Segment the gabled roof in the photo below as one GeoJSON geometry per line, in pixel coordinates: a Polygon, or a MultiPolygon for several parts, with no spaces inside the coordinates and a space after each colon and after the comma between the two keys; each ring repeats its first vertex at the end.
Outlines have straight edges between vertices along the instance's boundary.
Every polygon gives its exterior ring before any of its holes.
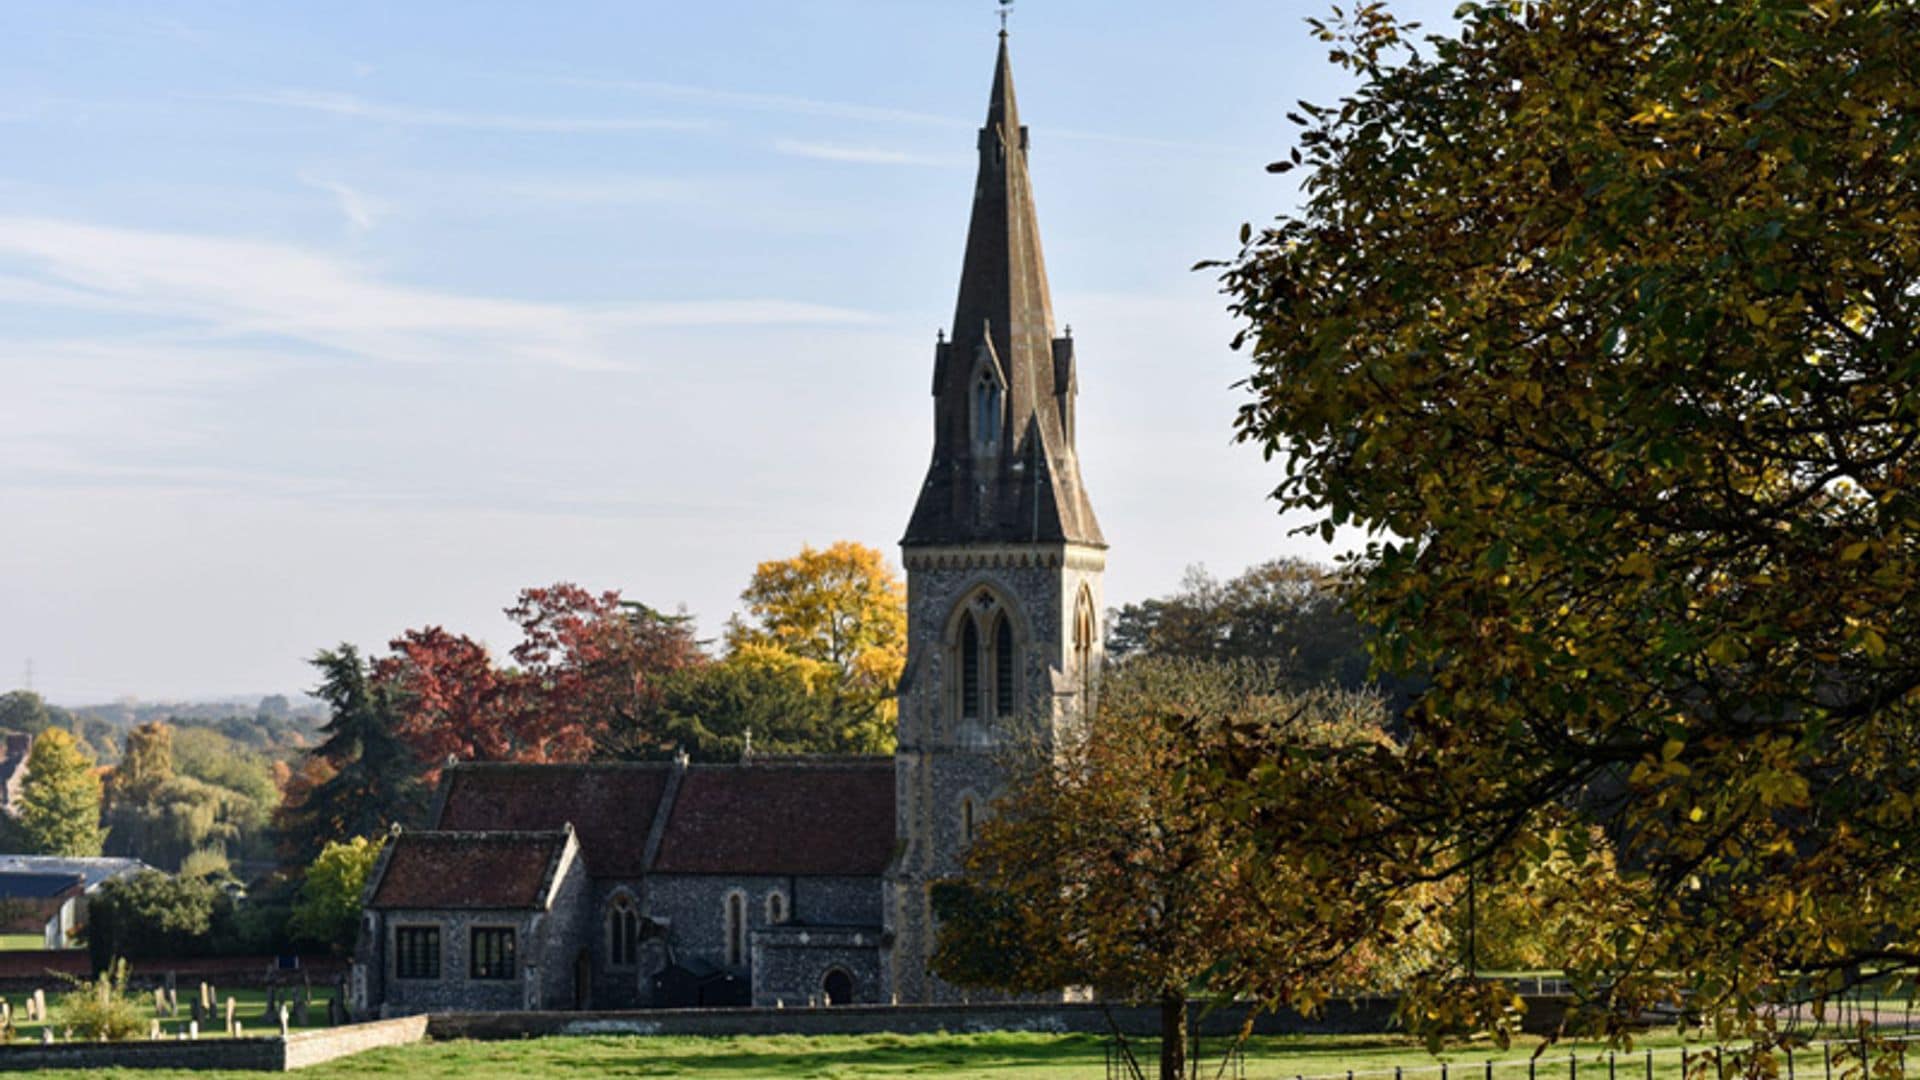
{"type": "Polygon", "coordinates": [[[400,832],[391,839],[383,858],[368,906],[377,909],[546,909],[573,837],[569,831],[517,831],[483,832],[464,831],[400,832]]]}
{"type": "Polygon", "coordinates": [[[651,870],[657,873],[826,876],[879,876],[892,858],[895,839],[894,765],[891,757],[824,761],[765,759],[737,765],[689,766],[669,813],[659,853],[651,870]]]}
{"type": "Polygon", "coordinates": [[[673,767],[667,763],[541,765],[465,763],[446,769],[440,811],[433,825],[443,830],[553,830],[572,823],[593,873],[609,877],[638,877],[643,871],[644,849],[673,767]]]}

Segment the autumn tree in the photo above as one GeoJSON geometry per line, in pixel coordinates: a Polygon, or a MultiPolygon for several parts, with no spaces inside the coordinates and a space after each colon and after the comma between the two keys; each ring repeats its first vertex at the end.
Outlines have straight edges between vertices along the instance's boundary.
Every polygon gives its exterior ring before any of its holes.
{"type": "Polygon", "coordinates": [[[27,774],[21,791],[18,831],[30,854],[91,857],[100,855],[105,834],[101,825],[102,785],[91,758],[80,750],[73,736],[61,728],[47,728],[36,737],[26,763],[27,774]]]}
{"type": "Polygon", "coordinates": [[[1331,690],[1292,693],[1271,666],[1143,658],[1109,675],[1092,722],[1011,755],[1008,792],[993,804],[967,857],[967,878],[936,887],[936,911],[943,922],[932,966],[947,981],[1025,995],[1087,985],[1107,995],[1152,1002],[1161,1012],[1160,1077],[1184,1076],[1189,995],[1196,986],[1226,998],[1313,1008],[1331,987],[1357,992],[1416,970],[1431,958],[1444,933],[1431,925],[1425,937],[1407,935],[1417,891],[1392,908],[1364,910],[1327,902],[1329,894],[1302,890],[1303,875],[1292,860],[1218,809],[1207,763],[1218,756],[1256,755],[1305,786],[1311,784],[1329,753],[1359,751],[1383,741],[1379,698],[1331,690]]]}
{"type": "Polygon", "coordinates": [[[356,837],[346,841],[329,842],[306,870],[288,927],[289,931],[296,939],[342,951],[352,949],[362,909],[362,894],[384,844],[384,838],[356,837]]]}
{"type": "Polygon", "coordinates": [[[435,626],[409,631],[390,642],[390,652],[374,665],[379,682],[393,690],[406,718],[400,733],[422,763],[424,780],[433,783],[444,760],[556,762],[575,761],[628,744],[642,751],[658,751],[663,745],[657,711],[661,698],[658,682],[675,671],[706,662],[688,615],[668,615],[609,591],[596,594],[563,582],[550,587],[524,590],[506,613],[520,627],[522,638],[503,665],[479,642],[435,626]]]}
{"type": "Polygon", "coordinates": [[[777,650],[806,661],[827,665],[834,674],[832,694],[848,742],[871,753],[891,751],[896,707],[893,697],[906,660],[905,584],[879,551],[851,541],[840,541],[822,550],[805,545],[795,557],[760,563],[742,596],[748,616],[730,621],[727,634],[728,647],[736,652],[747,647],[777,650]]]}
{"type": "Polygon", "coordinates": [[[327,703],[332,715],[322,730],[326,739],[311,753],[324,761],[332,772],[308,790],[297,805],[289,804],[281,818],[285,849],[301,863],[311,862],[328,842],[358,836],[383,835],[392,824],[413,821],[423,808],[423,792],[418,778],[419,766],[413,750],[399,737],[402,719],[393,688],[374,678],[356,647],[344,643],[335,649],[320,651],[312,661],[323,677],[313,694],[327,703]]]}
{"type": "MultiPolygon", "coordinates": [[[[1322,823],[1352,795],[1386,815],[1329,850],[1416,878],[1466,878],[1501,887],[1560,859],[1574,873],[1597,871],[1596,825],[1618,853],[1618,872],[1579,892],[1590,923],[1569,974],[1609,1016],[1668,999],[1759,1029],[1767,1002],[1829,995],[1884,968],[1920,969],[1920,895],[1910,854],[1920,842],[1920,588],[1920,23],[1920,7],[1795,0],[1464,4],[1458,34],[1420,44],[1379,4],[1318,30],[1361,87],[1339,103],[1300,106],[1298,146],[1273,171],[1303,170],[1301,208],[1244,239],[1224,278],[1252,365],[1237,429],[1285,467],[1275,498],[1326,535],[1353,526],[1371,536],[1348,595],[1388,665],[1433,669],[1403,753],[1345,778],[1322,823]]],[[[1240,791],[1257,811],[1272,785],[1250,765],[1240,791]]],[[[1392,894],[1390,886],[1350,894],[1358,905],[1392,894]]],[[[1300,823],[1266,819],[1276,842],[1300,823]]]]}

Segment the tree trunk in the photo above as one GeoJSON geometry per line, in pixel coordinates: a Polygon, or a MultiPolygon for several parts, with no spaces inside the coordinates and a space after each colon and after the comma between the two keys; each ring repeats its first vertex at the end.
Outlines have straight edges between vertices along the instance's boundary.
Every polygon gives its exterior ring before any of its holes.
{"type": "Polygon", "coordinates": [[[1160,1080],[1184,1080],[1186,1069],[1187,1041],[1187,1002],[1183,990],[1171,989],[1163,991],[1160,1000],[1161,1037],[1160,1044],[1160,1080]]]}

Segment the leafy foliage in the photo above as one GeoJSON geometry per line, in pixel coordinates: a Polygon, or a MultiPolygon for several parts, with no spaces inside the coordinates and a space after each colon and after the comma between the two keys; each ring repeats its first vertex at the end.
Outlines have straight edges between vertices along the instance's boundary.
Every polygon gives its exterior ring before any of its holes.
{"type": "MultiPolygon", "coordinates": [[[[1222,808],[1208,762],[1222,755],[1258,757],[1272,771],[1309,784],[1326,754],[1372,747],[1382,741],[1378,698],[1335,691],[1290,692],[1271,666],[1143,658],[1124,666],[1104,680],[1095,719],[1051,745],[1036,744],[1008,763],[1012,780],[968,852],[966,882],[943,886],[937,896],[942,927],[932,966],[944,979],[1022,994],[1087,984],[1109,995],[1158,1002],[1169,1023],[1183,1024],[1188,993],[1198,989],[1312,1009],[1330,986],[1360,991],[1421,968],[1444,939],[1442,931],[1408,935],[1418,890],[1391,909],[1358,910],[1312,888],[1293,852],[1244,827],[1232,807],[1222,808]]],[[[1162,1075],[1180,1075],[1179,1063],[1162,1057],[1162,1075]]],[[[1184,1027],[1163,1048],[1175,1054],[1184,1041],[1184,1027]]]]}
{"type": "MultiPolygon", "coordinates": [[[[1339,790],[1375,807],[1364,834],[1333,820],[1352,800],[1327,800],[1317,820],[1340,835],[1330,875],[1366,857],[1404,881],[1470,874],[1500,890],[1560,862],[1591,928],[1567,962],[1577,984],[1611,1017],[1677,999],[1751,1029],[1767,1000],[1830,993],[1877,967],[1920,968],[1920,901],[1909,857],[1920,839],[1914,732],[1920,715],[1920,327],[1920,62],[1920,8],[1801,0],[1639,0],[1603,5],[1466,3],[1459,37],[1415,47],[1380,4],[1319,30],[1362,86],[1335,106],[1301,105],[1299,147],[1273,170],[1306,169],[1304,207],[1254,237],[1224,275],[1253,365],[1238,431],[1286,465],[1276,497],[1324,532],[1357,525],[1375,538],[1354,570],[1351,600],[1390,665],[1434,670],[1405,748],[1343,778],[1339,790]]],[[[1242,778],[1252,806],[1276,791],[1251,765],[1242,778]]],[[[1277,840],[1302,828],[1276,814],[1264,824],[1277,840]]],[[[1355,901],[1383,900],[1398,886],[1389,880],[1355,901]]]]}
{"type": "Polygon", "coordinates": [[[523,639],[511,652],[515,667],[497,667],[484,645],[434,626],[408,632],[391,642],[391,652],[375,668],[382,683],[395,689],[407,717],[401,733],[426,768],[425,777],[431,783],[445,758],[485,761],[577,761],[608,745],[625,742],[650,750],[660,746],[655,713],[660,697],[657,680],[704,661],[688,616],[667,616],[610,591],[598,594],[565,583],[523,591],[507,613],[521,628],[523,639]]]}
{"type": "Polygon", "coordinates": [[[851,541],[840,541],[822,550],[805,545],[795,557],[760,563],[742,596],[750,619],[733,618],[728,627],[727,642],[735,653],[749,647],[776,650],[807,661],[828,665],[837,676],[831,691],[845,731],[840,739],[870,752],[890,752],[897,707],[892,699],[904,667],[906,640],[905,584],[879,551],[851,541]]]}
{"type": "Polygon", "coordinates": [[[68,977],[73,988],[60,997],[51,1010],[53,1020],[62,1028],[69,1029],[83,1039],[94,1041],[125,1041],[145,1037],[149,1015],[139,1001],[127,994],[129,968],[126,959],[115,959],[91,981],[68,977]]]}
{"type": "Polygon", "coordinates": [[[323,730],[326,738],[312,756],[325,762],[330,773],[306,790],[298,803],[288,801],[279,817],[286,847],[299,862],[311,862],[330,841],[343,837],[384,834],[392,824],[413,821],[424,808],[417,757],[400,735],[404,720],[394,687],[374,677],[356,648],[346,643],[333,650],[323,650],[312,661],[324,677],[314,694],[329,703],[332,716],[323,730]]]}
{"type": "Polygon", "coordinates": [[[383,846],[383,840],[357,836],[349,841],[329,843],[308,868],[292,913],[289,930],[296,939],[344,950],[352,948],[361,912],[362,894],[383,846]]]}
{"type": "Polygon", "coordinates": [[[185,860],[201,851],[216,851],[222,855],[264,852],[271,813],[280,798],[263,759],[239,749],[223,736],[209,729],[177,730],[153,721],[129,731],[120,763],[110,772],[106,787],[107,853],[135,857],[164,869],[184,869],[185,860]]]}
{"type": "Polygon", "coordinates": [[[212,882],[202,878],[173,877],[154,869],[105,882],[90,898],[87,940],[95,971],[107,971],[117,958],[172,957],[203,954],[211,950],[211,937],[217,915],[224,914],[227,903],[224,893],[212,882]]]}
{"type": "Polygon", "coordinates": [[[20,837],[30,853],[71,856],[98,856],[105,834],[101,826],[102,785],[92,760],[79,749],[73,736],[61,728],[48,728],[38,735],[28,756],[18,824],[20,837]]]}

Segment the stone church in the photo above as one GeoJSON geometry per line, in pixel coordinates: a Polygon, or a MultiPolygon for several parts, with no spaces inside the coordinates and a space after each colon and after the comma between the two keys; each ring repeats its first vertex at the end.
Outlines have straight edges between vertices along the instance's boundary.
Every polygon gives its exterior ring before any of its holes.
{"type": "Polygon", "coordinates": [[[427,830],[397,833],[371,875],[352,979],[356,1008],[385,1015],[456,1009],[607,1009],[712,1005],[788,1005],[943,1001],[958,996],[927,971],[934,935],[930,885],[960,872],[962,855],[998,786],[996,750],[1030,724],[1046,731],[1079,715],[1102,657],[1099,619],[1105,544],[1082,484],[1074,446],[1077,369],[1072,337],[1056,335],[1029,173],[1027,130],[1020,122],[1003,30],[990,95],[954,321],[934,355],[935,432],[932,460],[902,542],[909,597],[908,657],[899,690],[898,752],[889,758],[751,758],[736,764],[451,765],[444,773],[427,830]]]}

